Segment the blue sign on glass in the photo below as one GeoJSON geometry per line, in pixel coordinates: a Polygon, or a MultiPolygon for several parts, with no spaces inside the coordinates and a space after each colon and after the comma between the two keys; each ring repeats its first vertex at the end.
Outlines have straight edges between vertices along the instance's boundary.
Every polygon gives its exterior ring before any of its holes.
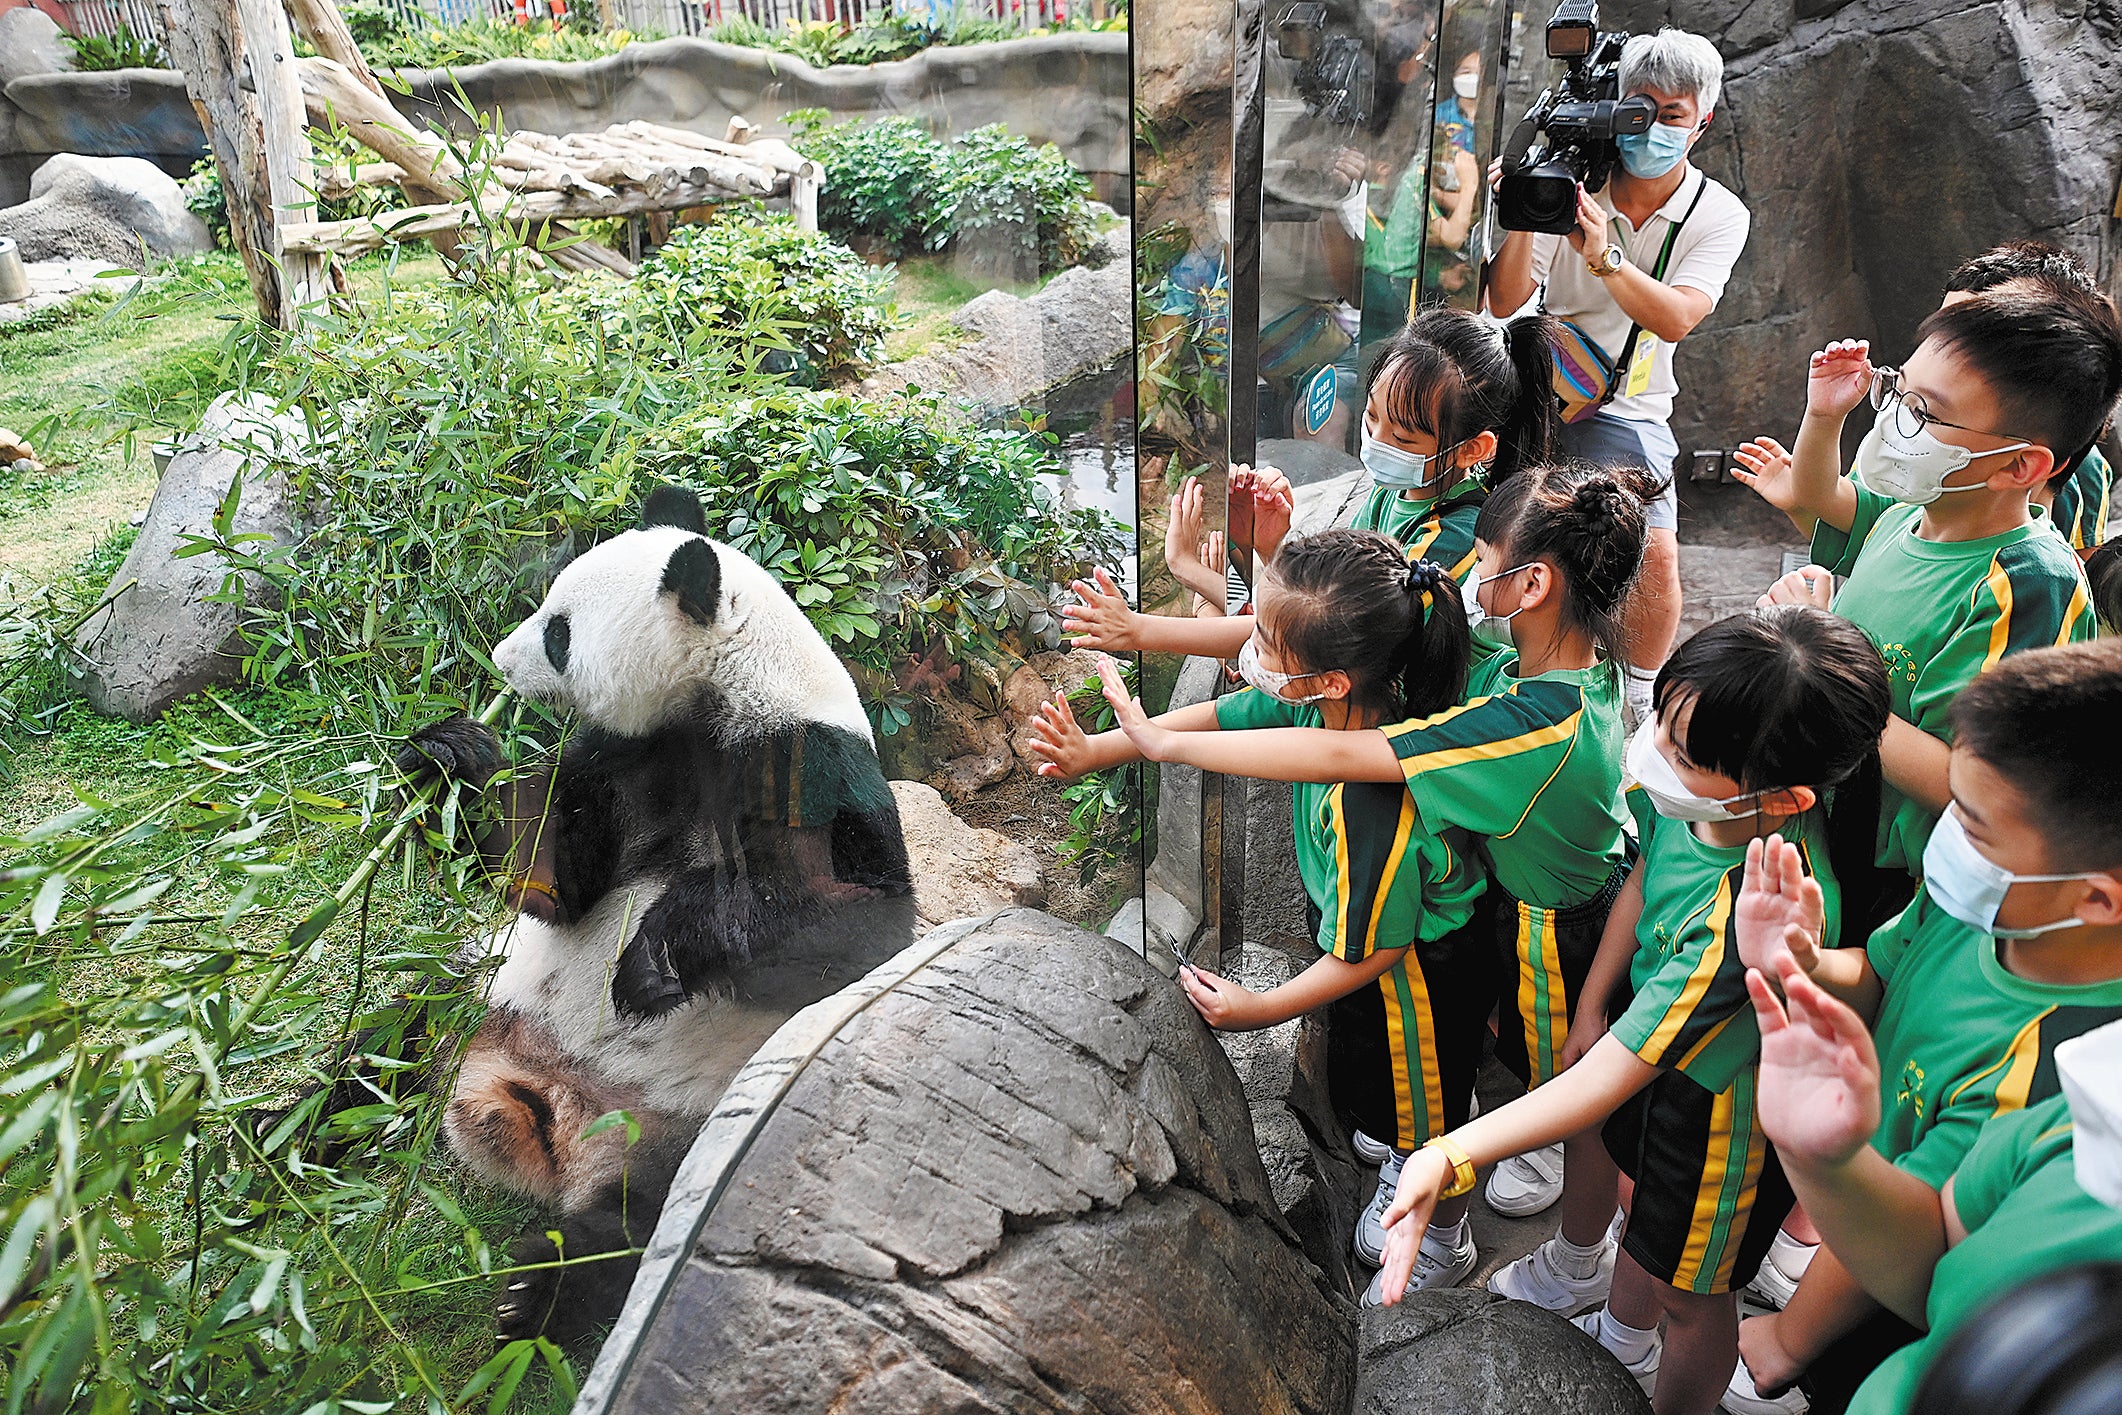
{"type": "Polygon", "coordinates": [[[1329,364],[1318,369],[1306,384],[1303,399],[1305,426],[1309,434],[1316,435],[1327,423],[1335,409],[1337,396],[1337,368],[1329,364]]]}

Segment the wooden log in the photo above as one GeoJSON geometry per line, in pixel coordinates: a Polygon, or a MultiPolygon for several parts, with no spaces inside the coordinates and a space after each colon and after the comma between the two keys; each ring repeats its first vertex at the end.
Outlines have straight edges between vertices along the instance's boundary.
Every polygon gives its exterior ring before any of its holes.
{"type": "MultiPolygon", "coordinates": [[[[684,182],[656,196],[642,190],[622,190],[607,198],[579,192],[523,191],[494,210],[494,218],[505,221],[543,222],[620,217],[650,212],[671,212],[727,204],[735,198],[725,187],[684,182]]],[[[468,202],[418,206],[345,221],[292,224],[284,230],[282,238],[289,250],[353,254],[375,249],[396,240],[429,237],[437,233],[461,229],[474,215],[468,202]]],[[[586,254],[602,268],[622,270],[626,258],[603,247],[600,253],[586,254]],[[619,265],[601,259],[608,253],[619,265]]],[[[582,245],[548,253],[553,258],[582,251],[582,245]]]]}
{"type": "Polygon", "coordinates": [[[321,56],[342,65],[358,84],[381,97],[383,91],[359,48],[334,0],[286,0],[287,7],[297,30],[321,56]]]}
{"type": "Polygon", "coordinates": [[[282,305],[278,319],[282,329],[296,329],[302,309],[327,301],[331,288],[325,261],[314,253],[286,251],[278,233],[282,224],[314,216],[316,178],[307,133],[305,105],[295,67],[292,35],[280,0],[237,0],[264,135],[268,189],[275,221],[272,251],[282,265],[282,305]]]}
{"type": "Polygon", "coordinates": [[[283,308],[282,283],[273,242],[273,215],[264,133],[256,90],[247,82],[249,66],[235,0],[159,0],[170,61],[181,73],[221,176],[232,238],[242,260],[261,318],[277,325],[283,308]]]}
{"type": "MultiPolygon", "coordinates": [[[[440,144],[414,137],[403,117],[380,95],[363,88],[345,67],[322,57],[301,60],[298,70],[303,93],[313,114],[335,116],[364,145],[404,169],[409,186],[404,189],[409,197],[430,203],[467,198],[461,166],[440,144]]],[[[586,241],[548,253],[554,262],[570,269],[631,269],[631,264],[614,252],[588,249],[596,243],[586,241]]]]}

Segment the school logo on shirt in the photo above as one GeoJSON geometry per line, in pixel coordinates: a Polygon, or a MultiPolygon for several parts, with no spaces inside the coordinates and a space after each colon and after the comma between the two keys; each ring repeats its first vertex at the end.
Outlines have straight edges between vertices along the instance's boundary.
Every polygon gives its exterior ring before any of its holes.
{"type": "Polygon", "coordinates": [[[1661,921],[1653,926],[1651,941],[1655,949],[1662,954],[1672,954],[1677,952],[1677,945],[1666,923],[1661,921]]]}
{"type": "Polygon", "coordinates": [[[1922,1068],[1911,1059],[1905,1065],[1897,1087],[1896,1098],[1898,1103],[1913,1110],[1918,1118],[1923,1117],[1925,1110],[1924,1090],[1925,1074],[1922,1068]]]}
{"type": "Polygon", "coordinates": [[[1913,685],[1917,680],[1917,666],[1914,656],[1902,643],[1881,644],[1880,651],[1887,667],[1890,679],[1901,678],[1913,685]]]}

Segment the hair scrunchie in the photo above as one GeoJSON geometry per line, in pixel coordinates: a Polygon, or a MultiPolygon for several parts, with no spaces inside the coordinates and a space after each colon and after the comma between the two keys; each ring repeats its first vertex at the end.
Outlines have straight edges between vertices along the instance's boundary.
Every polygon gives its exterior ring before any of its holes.
{"type": "Polygon", "coordinates": [[[1427,604],[1451,580],[1448,572],[1436,562],[1424,559],[1409,560],[1403,587],[1411,594],[1419,594],[1427,604]]]}

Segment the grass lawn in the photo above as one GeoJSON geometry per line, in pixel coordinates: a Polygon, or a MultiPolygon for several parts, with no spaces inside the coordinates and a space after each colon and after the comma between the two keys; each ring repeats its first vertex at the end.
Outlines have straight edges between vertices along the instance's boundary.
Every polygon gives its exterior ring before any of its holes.
{"type": "Polygon", "coordinates": [[[1045,280],[1019,285],[971,278],[955,269],[952,257],[947,254],[902,258],[896,265],[895,296],[898,309],[908,322],[885,339],[886,360],[898,362],[932,345],[957,342],[958,332],[949,319],[961,306],[994,287],[1022,298],[1043,287],[1045,280]]]}

